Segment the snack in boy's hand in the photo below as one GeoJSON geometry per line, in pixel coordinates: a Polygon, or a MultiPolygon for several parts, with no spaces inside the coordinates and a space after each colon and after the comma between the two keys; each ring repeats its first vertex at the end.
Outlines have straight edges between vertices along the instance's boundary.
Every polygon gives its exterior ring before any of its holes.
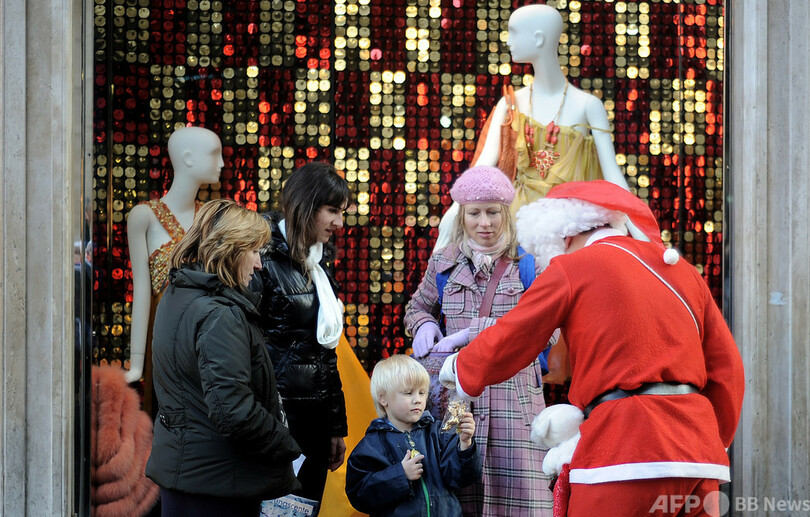
{"type": "Polygon", "coordinates": [[[464,401],[460,399],[450,400],[448,404],[442,426],[442,431],[448,431],[456,427],[456,432],[458,432],[458,427],[460,423],[461,419],[468,410],[468,404],[464,401]]]}

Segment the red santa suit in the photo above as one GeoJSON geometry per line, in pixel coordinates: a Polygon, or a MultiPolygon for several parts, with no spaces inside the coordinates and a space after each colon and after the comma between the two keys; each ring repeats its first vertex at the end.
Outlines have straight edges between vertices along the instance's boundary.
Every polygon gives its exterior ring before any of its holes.
{"type": "Polygon", "coordinates": [[[632,390],[649,383],[675,383],[695,385],[699,392],[685,395],[645,395],[628,397],[599,404],[580,427],[581,437],[570,464],[573,506],[579,485],[671,478],[686,478],[730,481],[727,450],[733,438],[740,414],[744,387],[742,360],[729,330],[706,285],[694,267],[682,260],[671,266],[663,262],[660,243],[639,241],[625,236],[609,236],[570,254],[557,256],[526,291],[516,307],[483,332],[459,353],[456,361],[457,383],[465,393],[476,397],[486,386],[504,381],[536,358],[556,328],[560,328],[569,349],[572,372],[569,402],[582,409],[606,392],[617,389],[632,390]],[[661,276],[658,279],[639,259],[661,276]]]}

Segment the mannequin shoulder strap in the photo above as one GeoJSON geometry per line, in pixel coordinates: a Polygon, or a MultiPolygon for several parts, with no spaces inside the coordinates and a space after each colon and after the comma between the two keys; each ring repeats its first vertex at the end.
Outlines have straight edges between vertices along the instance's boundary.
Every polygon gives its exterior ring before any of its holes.
{"type": "Polygon", "coordinates": [[[505,100],[506,104],[506,108],[507,112],[503,125],[510,125],[514,122],[514,118],[517,110],[515,94],[514,88],[511,84],[507,84],[503,86],[503,96],[505,100]]]}
{"type": "Polygon", "coordinates": [[[181,225],[169,208],[161,199],[155,199],[148,202],[149,205],[157,219],[173,240],[179,240],[184,236],[185,232],[181,225]]]}

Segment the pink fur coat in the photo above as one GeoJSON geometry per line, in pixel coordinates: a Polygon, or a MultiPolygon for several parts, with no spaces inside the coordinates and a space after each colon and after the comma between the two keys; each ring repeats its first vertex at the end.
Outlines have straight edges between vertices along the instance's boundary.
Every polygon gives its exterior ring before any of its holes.
{"type": "Polygon", "coordinates": [[[140,410],[140,400],[137,392],[127,385],[122,369],[115,367],[92,367],[91,447],[91,517],[138,517],[146,514],[156,503],[159,493],[158,487],[144,475],[145,465],[151,451],[153,430],[151,420],[147,414],[140,410]]]}

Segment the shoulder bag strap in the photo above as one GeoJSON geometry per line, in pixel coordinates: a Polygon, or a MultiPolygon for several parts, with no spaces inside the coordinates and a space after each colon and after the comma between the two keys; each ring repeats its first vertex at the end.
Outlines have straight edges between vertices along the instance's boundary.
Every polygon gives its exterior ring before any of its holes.
{"type": "Polygon", "coordinates": [[[493,301],[496,289],[503,274],[510,261],[503,257],[500,258],[490,278],[480,307],[478,316],[483,318],[490,316],[493,301]]]}

